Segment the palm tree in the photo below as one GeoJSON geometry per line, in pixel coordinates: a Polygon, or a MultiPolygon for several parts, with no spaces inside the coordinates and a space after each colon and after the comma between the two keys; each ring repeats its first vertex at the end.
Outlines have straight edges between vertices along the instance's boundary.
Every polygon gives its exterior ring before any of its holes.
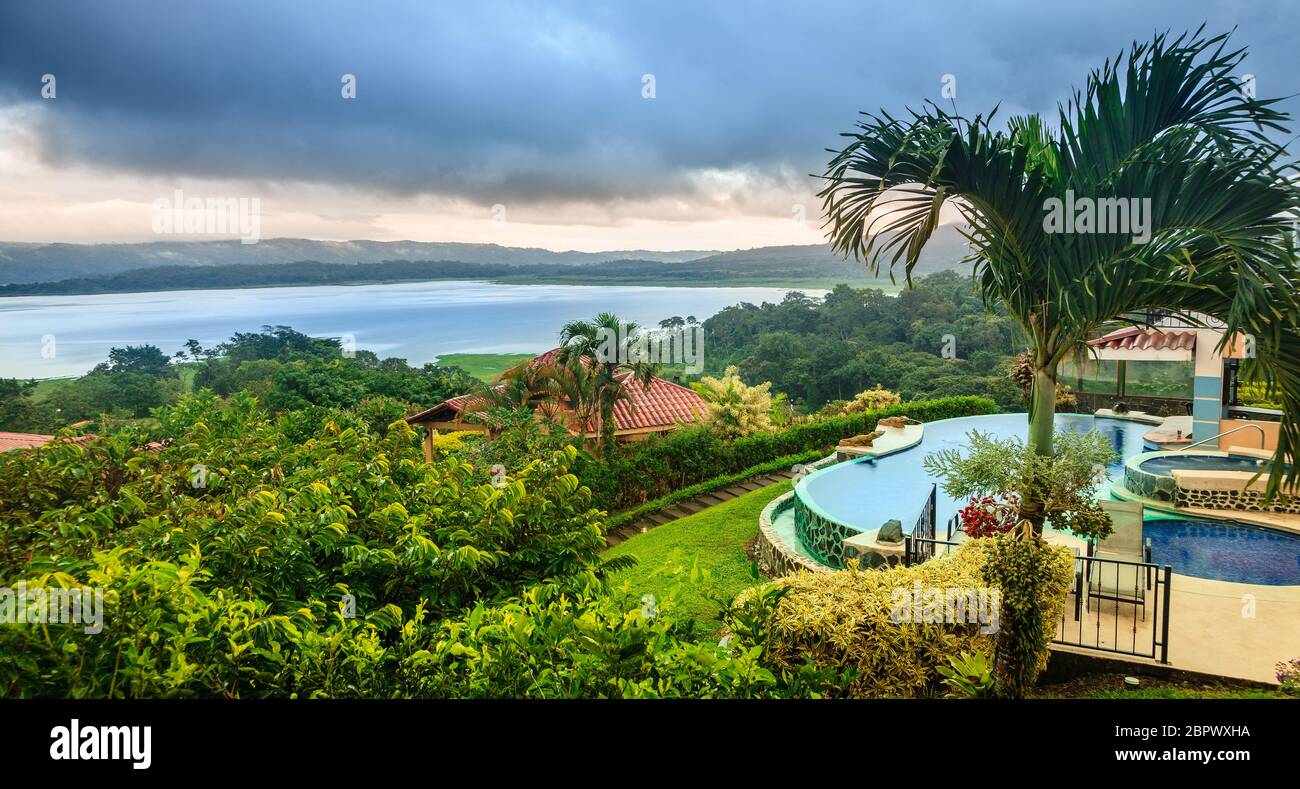
{"type": "MultiPolygon", "coordinates": [[[[565,372],[557,365],[534,365],[530,359],[519,363],[500,374],[492,384],[480,384],[459,407],[459,414],[484,414],[492,409],[520,410],[525,409],[539,413],[548,419],[556,419],[562,407],[560,400],[561,392],[558,379],[565,372]]],[[[493,429],[490,423],[488,427],[490,435],[493,429]]]]}
{"type": "MultiPolygon", "coordinates": [[[[565,324],[560,333],[561,351],[559,361],[571,369],[575,381],[581,385],[584,394],[575,396],[574,403],[583,403],[583,411],[594,423],[603,450],[607,451],[613,446],[616,426],[613,414],[615,403],[630,399],[626,384],[635,381],[646,389],[658,371],[658,365],[642,358],[638,350],[637,337],[641,327],[634,322],[628,322],[609,312],[602,312],[589,321],[573,321],[565,324]]],[[[579,421],[579,431],[585,430],[588,421],[579,421]]]]}
{"type": "MultiPolygon", "coordinates": [[[[1257,99],[1233,77],[1246,50],[1227,51],[1227,35],[1204,38],[1201,30],[1170,40],[1166,33],[1132,47],[1090,74],[1084,91],[1059,108],[1056,129],[1038,115],[1011,118],[1004,131],[992,129],[993,113],[968,119],[930,104],[905,119],[867,113],[829,164],[822,196],[832,247],[878,271],[883,262],[891,273],[900,262],[908,280],[947,203],[965,219],[974,279],[988,308],[1001,305],[1027,335],[1033,374],[1029,442],[1035,453],[1052,455],[1057,366],[1106,323],[1144,324],[1138,315],[1157,308],[1199,326],[1223,324],[1225,344],[1239,331],[1256,337],[1257,369],[1280,389],[1284,413],[1269,493],[1300,480],[1300,464],[1285,468],[1283,459],[1300,448],[1300,278],[1290,226],[1300,215],[1300,194],[1284,149],[1267,138],[1266,131],[1285,134],[1288,117],[1273,107],[1278,101],[1257,99]],[[1107,227],[1108,232],[1059,232],[1047,212],[1075,197],[1147,201],[1103,204],[1147,210],[1147,229],[1107,227]]],[[[1026,502],[1025,517],[1041,528],[1034,502],[1026,502]]]]}

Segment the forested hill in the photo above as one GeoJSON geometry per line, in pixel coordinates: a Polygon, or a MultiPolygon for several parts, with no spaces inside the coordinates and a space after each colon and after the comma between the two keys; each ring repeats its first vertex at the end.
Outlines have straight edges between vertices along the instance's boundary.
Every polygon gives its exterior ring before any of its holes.
{"type": "MultiPolygon", "coordinates": [[[[270,239],[246,245],[231,241],[80,245],[0,243],[0,285],[5,295],[59,294],[398,281],[440,278],[504,279],[585,284],[617,283],[678,284],[782,284],[829,287],[839,282],[866,283],[875,279],[863,263],[845,260],[824,244],[763,247],[719,253],[694,250],[662,251],[558,252],[483,244],[403,242],[325,242],[296,239],[270,239]]],[[[925,247],[915,275],[958,268],[968,248],[957,226],[942,226],[925,247]]]]}
{"type": "Polygon", "coordinates": [[[130,270],[171,266],[281,265],[306,261],[339,264],[373,264],[389,260],[455,260],[465,263],[518,265],[579,265],[628,258],[674,263],[713,255],[714,251],[692,250],[667,251],[621,250],[602,252],[554,251],[537,248],[508,247],[496,244],[398,241],[326,241],[286,238],[272,238],[245,245],[238,240],[168,241],[127,244],[66,244],[0,243],[0,284],[58,281],[76,277],[102,278],[130,270]]]}
{"type": "MultiPolygon", "coordinates": [[[[840,259],[825,245],[768,247],[724,253],[687,261],[629,259],[572,265],[539,263],[524,265],[446,260],[390,260],[374,263],[336,263],[314,260],[292,262],[202,266],[172,265],[139,268],[108,275],[77,277],[54,282],[0,285],[0,296],[85,294],[226,288],[352,284],[450,279],[468,279],[520,283],[716,286],[762,285],[828,289],[839,283],[874,285],[881,283],[862,262],[840,259]]],[[[919,276],[938,271],[962,269],[961,259],[965,253],[964,240],[951,228],[930,245],[913,274],[919,276]]]]}

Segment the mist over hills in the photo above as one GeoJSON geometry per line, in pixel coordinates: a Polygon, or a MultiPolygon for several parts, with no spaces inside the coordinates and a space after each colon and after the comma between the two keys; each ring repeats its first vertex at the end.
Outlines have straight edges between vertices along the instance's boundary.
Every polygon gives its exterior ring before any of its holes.
{"type": "MultiPolygon", "coordinates": [[[[860,283],[874,279],[863,263],[836,256],[827,244],[778,246],[719,252],[693,250],[667,251],[555,252],[543,249],[506,247],[494,244],[365,241],[335,242],[295,239],[270,239],[246,245],[236,240],[126,244],[40,244],[0,242],[0,285],[4,294],[150,291],[155,280],[159,289],[177,288],[178,278],[196,288],[215,288],[424,279],[477,279],[528,280],[579,284],[640,283],[697,285],[755,283],[860,283]]],[[[919,276],[941,270],[960,269],[968,245],[956,226],[940,226],[929,241],[913,274],[919,276]]]]}
{"type": "Polygon", "coordinates": [[[169,241],[123,244],[12,243],[0,241],[0,284],[56,281],[76,277],[102,277],[130,270],[167,266],[197,266],[278,264],[308,261],[339,264],[374,263],[393,260],[455,260],[468,263],[516,265],[576,265],[623,259],[678,262],[712,256],[716,251],[704,250],[661,251],[625,250],[604,252],[554,251],[537,248],[508,247],[495,244],[399,241],[389,242],[360,240],[341,242],[286,238],[274,238],[243,245],[239,240],[169,241]]]}

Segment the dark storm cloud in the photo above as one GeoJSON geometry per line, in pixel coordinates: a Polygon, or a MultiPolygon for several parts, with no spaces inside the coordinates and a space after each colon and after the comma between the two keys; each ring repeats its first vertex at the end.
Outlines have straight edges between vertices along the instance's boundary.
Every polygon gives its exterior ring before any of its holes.
{"type": "Polygon", "coordinates": [[[1214,31],[1239,27],[1233,41],[1251,48],[1249,66],[1263,96],[1300,93],[1294,65],[1300,4],[1255,2],[924,3],[895,3],[563,3],[206,3],[143,2],[7,3],[0,7],[0,106],[32,103],[45,159],[148,174],[312,181],[401,194],[424,193],[460,196],[481,202],[637,199],[665,195],[691,198],[693,170],[737,169],[798,180],[824,163],[823,149],[853,123],[857,110],[900,110],[938,96],[942,74],[956,75],[959,109],[970,114],[1001,103],[1004,112],[1051,111],[1088,72],[1129,42],[1158,30],[1195,28],[1204,19],[1214,31]],[[48,72],[58,77],[58,99],[40,101],[40,77],[48,72]],[[342,100],[340,77],[356,74],[358,99],[342,100]],[[644,73],[655,75],[657,99],[641,98],[644,73]]]}

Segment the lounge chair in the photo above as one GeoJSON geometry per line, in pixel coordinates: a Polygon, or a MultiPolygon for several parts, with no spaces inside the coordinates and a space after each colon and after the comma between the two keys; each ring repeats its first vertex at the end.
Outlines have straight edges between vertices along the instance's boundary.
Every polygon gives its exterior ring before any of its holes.
{"type": "Polygon", "coordinates": [[[1122,564],[1105,561],[1086,561],[1088,580],[1088,611],[1093,599],[1129,603],[1141,606],[1145,617],[1146,590],[1151,586],[1150,567],[1140,566],[1151,562],[1151,540],[1143,541],[1143,508],[1140,503],[1106,500],[1099,503],[1110,516],[1114,530],[1105,540],[1089,545],[1089,556],[1094,559],[1126,561],[1122,564]]]}

